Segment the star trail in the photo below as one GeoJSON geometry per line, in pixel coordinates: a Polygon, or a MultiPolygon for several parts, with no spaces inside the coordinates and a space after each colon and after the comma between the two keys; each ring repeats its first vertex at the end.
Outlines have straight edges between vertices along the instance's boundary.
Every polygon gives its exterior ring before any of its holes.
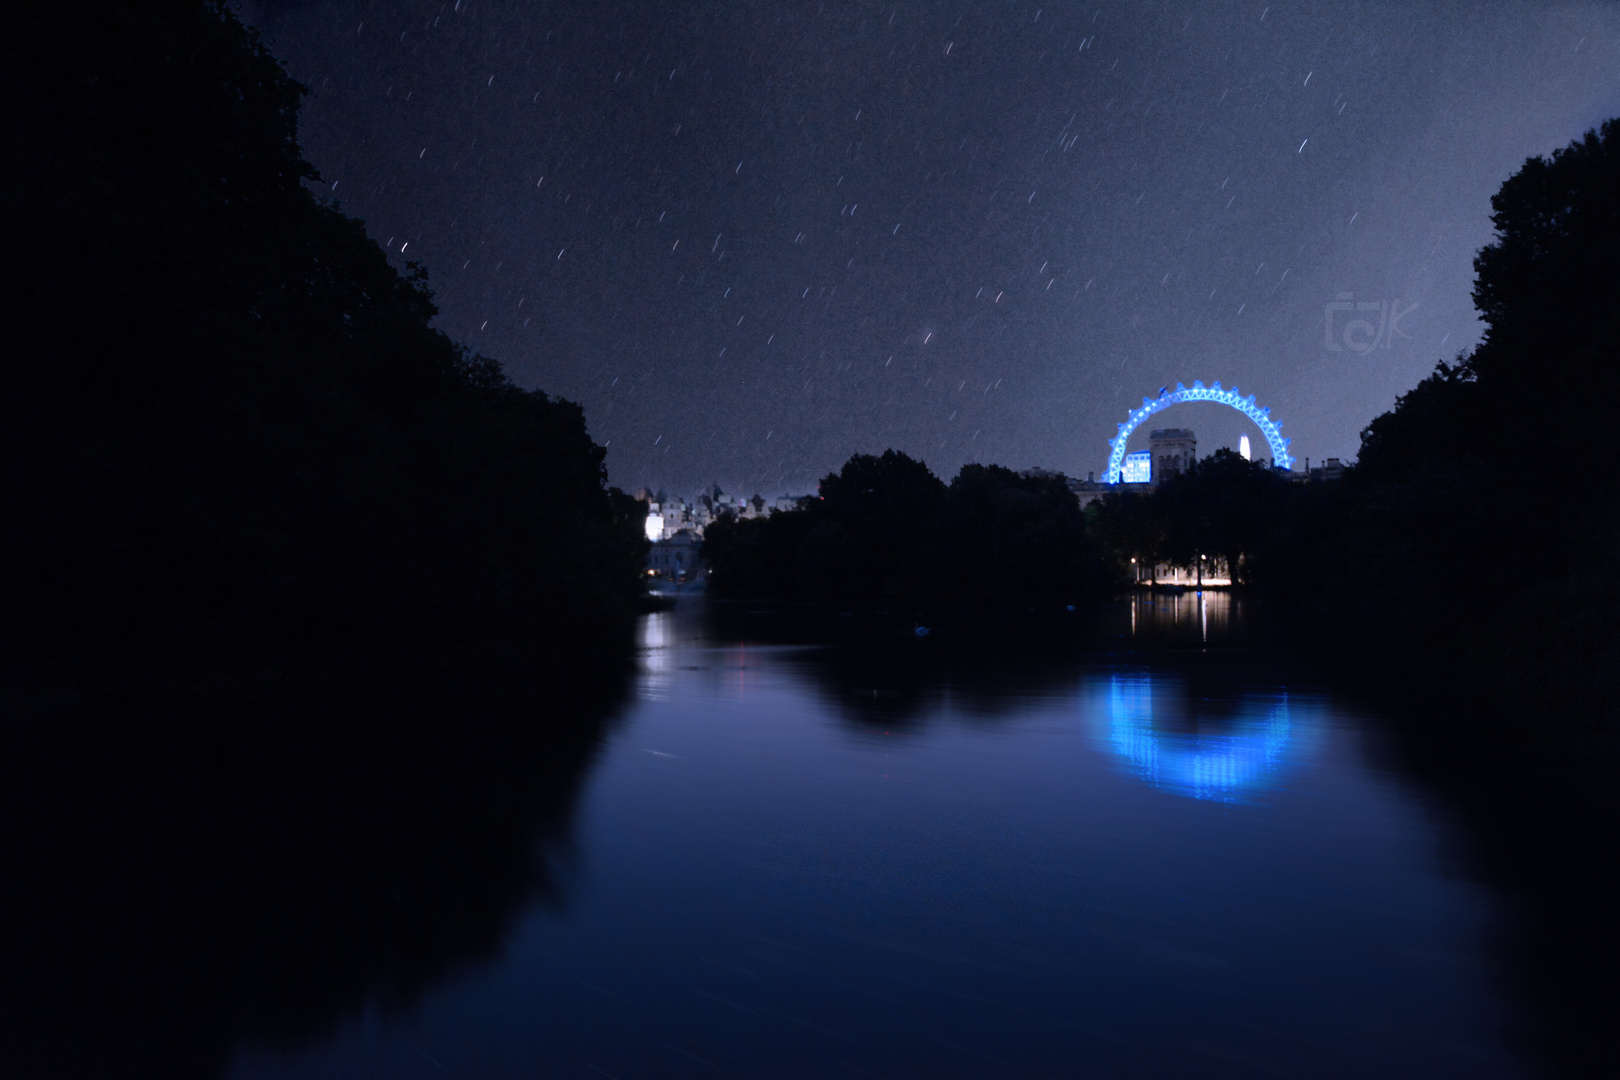
{"type": "MultiPolygon", "coordinates": [[[[449,335],[504,364],[516,381],[581,402],[620,486],[804,492],[851,453],[903,449],[947,476],[965,460],[1101,474],[1118,418],[1161,385],[1219,380],[1259,393],[1287,423],[1296,457],[1354,456],[1359,429],[1434,366],[1478,339],[1470,295],[1473,253],[1490,238],[1489,195],[1520,165],[1620,110],[1615,13],[1603,5],[1323,4],[560,4],[468,0],[386,4],[338,0],[245,7],[291,73],[309,86],[301,134],[326,196],[363,219],[394,260],[425,267],[449,335]],[[1371,345],[1323,321],[1342,296],[1406,314],[1371,345]]],[[[1204,452],[1257,434],[1230,410],[1186,404],[1165,421],[1197,428],[1204,452]]]]}

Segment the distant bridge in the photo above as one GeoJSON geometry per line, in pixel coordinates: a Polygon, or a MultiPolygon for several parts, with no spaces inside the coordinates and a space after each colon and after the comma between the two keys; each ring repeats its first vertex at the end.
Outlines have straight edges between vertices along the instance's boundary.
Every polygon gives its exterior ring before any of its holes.
{"type": "Polygon", "coordinates": [[[1110,441],[1111,451],[1104,481],[1110,484],[1119,483],[1129,435],[1148,417],[1173,405],[1184,402],[1205,401],[1226,405],[1241,412],[1256,424],[1270,446],[1274,467],[1281,469],[1291,469],[1294,461],[1288,452],[1289,440],[1282,438],[1280,432],[1281,422],[1271,420],[1268,408],[1257,407],[1253,394],[1244,399],[1238,389],[1223,390],[1219,381],[1206,388],[1201,381],[1195,381],[1191,390],[1179,382],[1173,391],[1162,391],[1157,399],[1144,398],[1141,406],[1133,410],[1126,422],[1119,425],[1117,436],[1110,441]]]}

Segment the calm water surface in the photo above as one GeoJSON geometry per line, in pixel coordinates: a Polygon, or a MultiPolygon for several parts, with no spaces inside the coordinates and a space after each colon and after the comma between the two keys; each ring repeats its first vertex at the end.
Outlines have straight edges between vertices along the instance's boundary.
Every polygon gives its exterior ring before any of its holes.
{"type": "MultiPolygon", "coordinates": [[[[1510,1025],[1486,942],[1505,914],[1446,859],[1448,826],[1380,758],[1363,718],[1321,693],[1189,650],[1093,652],[1064,662],[957,671],[951,663],[896,674],[830,661],[822,652],[713,640],[690,605],[646,618],[636,694],[588,771],[555,894],[514,921],[497,960],[463,968],[405,1008],[373,1003],[312,1045],[240,1047],[232,1076],[1131,1076],[1502,1077],[1536,1074],[1503,1035],[1510,1025]]],[[[1136,632],[1218,644],[1230,615],[1224,595],[1140,601],[1129,614],[1136,632]]]]}

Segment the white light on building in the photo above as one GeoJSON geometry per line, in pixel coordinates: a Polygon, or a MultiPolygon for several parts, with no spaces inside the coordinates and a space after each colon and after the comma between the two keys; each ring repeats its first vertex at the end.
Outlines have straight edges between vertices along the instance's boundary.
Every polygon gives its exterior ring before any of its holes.
{"type": "Polygon", "coordinates": [[[1245,434],[1240,436],[1239,453],[1244,460],[1251,460],[1251,450],[1248,436],[1245,434]]]}
{"type": "Polygon", "coordinates": [[[1121,480],[1126,483],[1149,483],[1151,478],[1151,453],[1147,451],[1140,451],[1127,454],[1124,460],[1121,472],[1121,480]]]}
{"type": "Polygon", "coordinates": [[[664,518],[658,514],[648,514],[645,523],[645,533],[650,542],[658,542],[662,537],[664,518]]]}

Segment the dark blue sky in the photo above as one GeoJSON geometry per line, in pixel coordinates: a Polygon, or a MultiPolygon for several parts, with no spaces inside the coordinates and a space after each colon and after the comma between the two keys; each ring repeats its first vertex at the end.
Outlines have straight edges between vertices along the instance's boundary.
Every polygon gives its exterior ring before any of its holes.
{"type": "MultiPolygon", "coordinates": [[[[426,266],[450,336],[501,361],[518,382],[582,402],[617,485],[802,493],[854,451],[906,450],[947,478],[966,460],[1101,473],[1116,425],[1140,398],[1178,380],[1235,383],[1283,420],[1297,458],[1354,455],[1359,429],[1441,360],[1474,343],[1471,256],[1490,237],[1489,197],[1528,155],[1546,153],[1620,110],[1620,17],[1611,5],[1403,3],[559,3],[483,0],[250,3],[243,12],[311,93],[304,110],[302,142],[331,194],[394,255],[426,266]],[[1333,312],[1331,349],[1324,307],[1342,297],[1377,308],[1333,312]]],[[[1157,419],[1198,430],[1203,453],[1257,432],[1230,409],[1187,404],[1157,419]]]]}

